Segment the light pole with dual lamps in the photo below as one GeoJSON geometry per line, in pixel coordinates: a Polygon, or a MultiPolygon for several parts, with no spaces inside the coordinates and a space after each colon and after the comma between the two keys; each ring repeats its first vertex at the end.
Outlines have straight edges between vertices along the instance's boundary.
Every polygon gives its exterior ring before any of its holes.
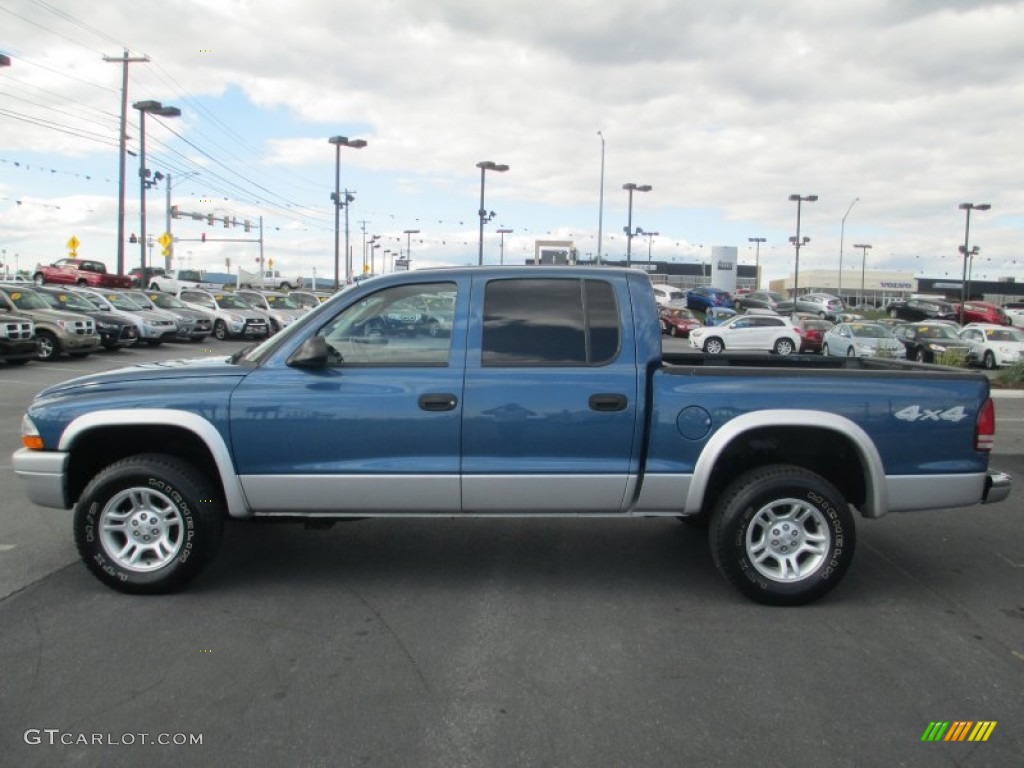
{"type": "Polygon", "coordinates": [[[766,242],[766,238],[762,237],[748,237],[748,242],[752,242],[755,243],[755,290],[759,290],[760,286],[759,255],[760,244],[766,242]]]}
{"type": "Polygon", "coordinates": [[[637,232],[638,236],[648,237],[648,262],[652,261],[651,260],[652,246],[653,238],[660,235],[660,233],[656,231],[653,232],[644,230],[638,227],[637,232]]]}
{"type": "MultiPolygon", "coordinates": [[[[340,286],[340,261],[339,246],[340,212],[342,205],[347,205],[348,201],[342,202],[340,184],[340,150],[342,146],[358,149],[368,146],[364,139],[350,139],[344,136],[333,136],[328,139],[329,143],[336,147],[335,189],[331,196],[334,203],[335,213],[334,218],[335,222],[334,255],[335,266],[334,275],[334,286],[336,291],[340,286]]],[[[351,282],[351,265],[348,253],[348,229],[346,225],[346,240],[345,244],[346,262],[346,282],[351,282]]],[[[346,198],[350,197],[346,191],[346,198]]]]}
{"type": "Polygon", "coordinates": [[[499,164],[492,161],[481,161],[476,164],[476,167],[480,168],[480,206],[478,211],[479,219],[478,260],[478,265],[482,267],[483,261],[483,243],[484,227],[486,222],[491,220],[495,215],[493,211],[488,212],[485,207],[485,173],[489,170],[497,172],[505,172],[509,170],[508,164],[499,164]]]}
{"type": "Polygon", "coordinates": [[[960,210],[964,210],[966,214],[964,244],[960,250],[964,255],[959,322],[963,325],[964,309],[964,305],[968,298],[967,291],[967,270],[968,260],[971,256],[969,245],[970,217],[972,210],[986,211],[991,209],[991,205],[986,203],[980,204],[965,202],[958,206],[960,210]]]}
{"type": "Polygon", "coordinates": [[[139,111],[140,121],[140,232],[139,240],[140,246],[140,262],[141,272],[139,277],[145,287],[147,278],[146,273],[147,260],[146,255],[147,242],[146,231],[146,189],[153,183],[149,181],[149,172],[146,167],[145,150],[145,115],[149,114],[160,117],[177,117],[181,115],[181,109],[171,106],[165,106],[158,101],[150,100],[134,102],[133,107],[139,111]]]}
{"type": "Polygon", "coordinates": [[[866,261],[866,251],[874,247],[870,244],[855,244],[852,246],[856,249],[862,249],[862,270],[859,305],[863,307],[864,305],[865,281],[866,261]]]}
{"type": "Polygon", "coordinates": [[[813,202],[818,200],[818,195],[813,195],[801,196],[800,194],[794,193],[789,196],[788,200],[797,202],[798,206],[797,211],[797,219],[796,236],[789,238],[790,242],[794,244],[795,250],[794,286],[793,293],[793,308],[796,312],[798,294],[799,280],[799,268],[800,248],[810,242],[810,237],[804,237],[801,239],[800,231],[801,227],[801,216],[802,202],[813,202]]]}
{"type": "Polygon", "coordinates": [[[495,231],[501,236],[500,243],[500,259],[499,264],[503,266],[504,242],[504,234],[510,234],[514,231],[509,228],[500,228],[495,231]]]}
{"type": "Polygon", "coordinates": [[[627,243],[626,264],[627,268],[631,266],[631,241],[635,234],[632,228],[632,219],[633,195],[634,191],[639,192],[648,192],[652,190],[652,185],[638,185],[634,183],[625,183],[621,187],[628,192],[628,213],[627,224],[625,231],[627,238],[627,243]]]}

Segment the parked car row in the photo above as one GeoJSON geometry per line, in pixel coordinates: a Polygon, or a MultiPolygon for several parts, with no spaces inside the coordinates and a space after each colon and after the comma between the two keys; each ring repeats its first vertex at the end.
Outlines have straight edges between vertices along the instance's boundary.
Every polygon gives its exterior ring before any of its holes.
{"type": "Polygon", "coordinates": [[[211,335],[217,338],[264,338],[281,330],[326,299],[326,295],[300,292],[296,295],[246,290],[232,292],[183,289],[178,297],[158,290],[93,288],[86,286],[57,286],[7,282],[0,282],[0,360],[17,364],[33,359],[53,360],[63,355],[82,356],[101,350],[115,350],[139,343],[155,346],[170,341],[202,341],[211,335]]]}

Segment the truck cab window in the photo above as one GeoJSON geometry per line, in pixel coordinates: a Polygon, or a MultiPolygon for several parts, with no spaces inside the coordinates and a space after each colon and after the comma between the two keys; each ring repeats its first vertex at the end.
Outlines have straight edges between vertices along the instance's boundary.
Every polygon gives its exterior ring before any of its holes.
{"type": "Polygon", "coordinates": [[[608,364],[617,355],[619,344],[619,311],[611,285],[602,280],[552,279],[502,279],[489,281],[485,291],[482,354],[482,365],[491,367],[510,366],[583,366],[608,364]]]}

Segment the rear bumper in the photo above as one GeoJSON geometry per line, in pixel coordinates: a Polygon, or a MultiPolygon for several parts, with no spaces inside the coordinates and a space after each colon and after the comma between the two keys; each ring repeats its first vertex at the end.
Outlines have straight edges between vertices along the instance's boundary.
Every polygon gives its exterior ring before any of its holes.
{"type": "Polygon", "coordinates": [[[982,499],[982,503],[986,504],[997,503],[1005,500],[1010,494],[1012,487],[1012,481],[1010,476],[1006,473],[993,471],[988,473],[986,479],[984,493],[982,499]]]}

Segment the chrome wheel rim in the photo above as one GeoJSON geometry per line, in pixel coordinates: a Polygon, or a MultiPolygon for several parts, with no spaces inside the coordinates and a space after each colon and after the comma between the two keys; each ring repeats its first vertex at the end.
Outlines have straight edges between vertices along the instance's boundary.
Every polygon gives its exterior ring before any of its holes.
{"type": "Polygon", "coordinates": [[[797,499],[786,498],[775,500],[761,508],[753,517],[747,527],[745,540],[746,554],[755,569],[767,579],[781,583],[791,583],[803,580],[814,574],[824,564],[830,545],[830,535],[827,522],[820,510],[797,499]]]}
{"type": "Polygon", "coordinates": [[[110,499],[101,512],[99,522],[100,542],[107,555],[123,569],[139,573],[151,572],[165,566],[179,554],[184,540],[184,521],[178,507],[167,495],[147,488],[133,487],[120,492],[110,499]]]}

